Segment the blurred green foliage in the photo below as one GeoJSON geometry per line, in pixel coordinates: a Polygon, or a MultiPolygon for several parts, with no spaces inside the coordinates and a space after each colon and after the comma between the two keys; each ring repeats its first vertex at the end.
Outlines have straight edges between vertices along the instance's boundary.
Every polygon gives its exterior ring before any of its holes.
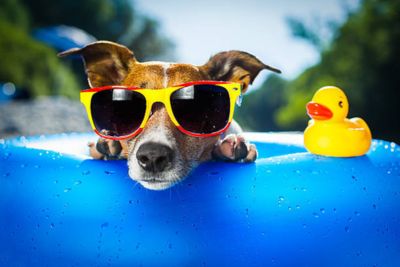
{"type": "Polygon", "coordinates": [[[89,33],[100,40],[108,40],[123,44],[130,48],[138,59],[145,60],[156,58],[160,59],[163,56],[172,57],[173,45],[171,41],[161,34],[159,25],[157,21],[151,18],[138,13],[134,8],[132,0],[83,0],[79,1],[63,0],[21,0],[30,12],[33,27],[39,27],[62,24],[75,27],[80,28],[89,33]]]}
{"type": "Polygon", "coordinates": [[[28,12],[24,5],[22,5],[20,1],[16,0],[2,0],[0,3],[0,17],[1,21],[7,22],[16,27],[20,28],[24,30],[27,30],[29,25],[29,21],[28,12]]]}
{"type": "Polygon", "coordinates": [[[150,59],[154,57],[173,57],[171,52],[173,47],[172,42],[160,33],[157,21],[137,13],[134,8],[131,0],[83,0],[79,1],[61,0],[56,1],[50,0],[1,0],[0,5],[0,55],[1,59],[0,68],[0,83],[13,82],[17,87],[27,90],[29,95],[33,97],[44,95],[62,95],[78,99],[80,89],[87,87],[81,62],[78,64],[66,59],[59,59],[55,50],[36,40],[31,36],[31,32],[36,28],[59,25],[75,26],[84,30],[99,39],[106,39],[124,44],[131,48],[138,59],[150,59]]]}
{"type": "Polygon", "coordinates": [[[0,72],[0,82],[13,82],[17,87],[27,89],[30,96],[58,94],[77,98],[75,91],[79,90],[79,85],[71,70],[62,64],[56,56],[56,51],[39,42],[35,41],[29,34],[29,13],[23,4],[16,0],[3,0],[0,5],[0,53],[1,57],[0,72]]]}
{"type": "MultiPolygon", "coordinates": [[[[282,82],[277,85],[274,76],[270,76],[261,88],[265,93],[256,91],[246,98],[252,98],[257,95],[264,100],[251,100],[257,102],[258,107],[247,107],[239,112],[238,120],[249,126],[251,130],[272,130],[278,128],[282,130],[304,130],[309,119],[305,111],[305,105],[312,97],[316,90],[323,86],[334,85],[342,88],[347,94],[350,104],[350,116],[358,116],[364,118],[370,126],[374,137],[400,141],[400,121],[397,117],[400,113],[400,74],[400,1],[394,0],[363,0],[358,9],[348,15],[348,20],[341,26],[336,29],[331,44],[322,50],[320,62],[306,70],[294,80],[282,82]],[[267,102],[267,98],[276,99],[283,102],[279,104],[271,100],[267,102]],[[247,119],[253,122],[246,124],[247,119]],[[280,95],[276,91],[280,89],[280,95]],[[270,96],[267,92],[271,92],[270,96]]],[[[298,27],[303,31],[310,31],[310,33],[301,32],[294,35],[307,39],[314,45],[319,44],[314,30],[306,27],[298,27]]]]}
{"type": "Polygon", "coordinates": [[[1,57],[0,72],[0,81],[11,81],[19,87],[28,89],[31,96],[48,95],[61,95],[68,96],[72,98],[78,98],[76,93],[79,89],[79,85],[72,71],[62,64],[55,55],[56,51],[34,40],[24,31],[4,21],[0,21],[0,36],[4,36],[0,41],[0,53],[1,57]]]}
{"type": "Polygon", "coordinates": [[[282,107],[285,102],[283,92],[286,87],[288,82],[277,75],[273,74],[263,83],[259,89],[244,96],[241,107],[236,109],[235,115],[235,119],[240,122],[241,126],[246,129],[254,129],[258,131],[269,131],[280,130],[280,126],[276,122],[274,115],[277,110],[282,107]]]}

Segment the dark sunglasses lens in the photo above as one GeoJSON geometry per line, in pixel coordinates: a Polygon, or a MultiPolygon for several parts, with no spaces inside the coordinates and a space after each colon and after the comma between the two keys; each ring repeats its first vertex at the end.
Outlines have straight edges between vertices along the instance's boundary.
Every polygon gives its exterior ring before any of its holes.
{"type": "Polygon", "coordinates": [[[209,134],[223,129],[227,124],[229,120],[230,104],[229,94],[225,88],[215,85],[193,85],[175,91],[171,96],[171,106],[176,119],[185,130],[195,133],[202,134],[209,134]]]}
{"type": "Polygon", "coordinates": [[[97,92],[93,96],[91,102],[91,110],[92,116],[96,129],[108,136],[112,136],[116,137],[129,135],[137,130],[142,122],[145,114],[146,106],[146,101],[143,95],[134,91],[122,89],[114,89],[97,92]]]}

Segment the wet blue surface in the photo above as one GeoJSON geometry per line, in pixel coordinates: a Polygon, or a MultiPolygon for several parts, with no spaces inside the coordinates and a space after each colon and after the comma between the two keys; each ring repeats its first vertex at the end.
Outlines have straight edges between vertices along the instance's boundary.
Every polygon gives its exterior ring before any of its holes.
{"type": "Polygon", "coordinates": [[[166,191],[151,191],[143,188],[128,177],[126,161],[99,161],[65,153],[23,147],[36,142],[36,147],[49,140],[62,139],[64,146],[80,140],[84,143],[93,136],[76,134],[34,139],[3,141],[0,145],[0,266],[400,266],[400,148],[396,144],[382,141],[374,141],[372,149],[366,156],[346,159],[321,157],[307,153],[301,145],[282,142],[282,134],[265,134],[257,137],[257,143],[261,157],[255,164],[207,163],[200,166],[183,182],[166,191]]]}

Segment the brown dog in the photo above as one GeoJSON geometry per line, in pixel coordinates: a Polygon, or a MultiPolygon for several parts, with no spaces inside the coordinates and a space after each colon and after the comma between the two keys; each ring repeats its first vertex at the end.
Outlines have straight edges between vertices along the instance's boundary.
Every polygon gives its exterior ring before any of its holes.
{"type": "MultiPolygon", "coordinates": [[[[241,130],[237,123],[233,122],[224,137],[211,137],[203,138],[186,135],[179,131],[170,120],[165,108],[162,104],[156,103],[152,108],[152,114],[142,133],[132,139],[118,142],[104,139],[99,139],[96,145],[93,143],[89,144],[91,156],[96,159],[127,158],[130,177],[145,187],[154,190],[166,189],[181,180],[198,164],[213,158],[225,160],[251,162],[255,161],[257,155],[256,146],[246,143],[242,136],[237,135],[241,130]]],[[[88,45],[81,49],[73,49],[63,52],[60,56],[79,54],[83,57],[90,87],[97,87],[109,85],[121,85],[160,89],[189,82],[203,80],[228,81],[242,83],[242,92],[245,92],[261,70],[266,69],[280,73],[280,71],[263,63],[251,54],[239,51],[222,52],[210,58],[206,65],[198,66],[184,64],[157,62],[138,62],[135,58],[133,52],[121,45],[106,41],[100,41],[88,45]]]]}

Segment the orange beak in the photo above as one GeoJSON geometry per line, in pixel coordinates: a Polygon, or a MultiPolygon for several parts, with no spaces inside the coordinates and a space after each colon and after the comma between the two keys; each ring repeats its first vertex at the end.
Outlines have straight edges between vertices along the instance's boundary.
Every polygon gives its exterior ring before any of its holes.
{"type": "Polygon", "coordinates": [[[310,102],[306,105],[307,113],[312,119],[319,120],[327,120],[331,118],[332,118],[333,114],[331,110],[328,108],[318,103],[314,102],[310,102]]]}

